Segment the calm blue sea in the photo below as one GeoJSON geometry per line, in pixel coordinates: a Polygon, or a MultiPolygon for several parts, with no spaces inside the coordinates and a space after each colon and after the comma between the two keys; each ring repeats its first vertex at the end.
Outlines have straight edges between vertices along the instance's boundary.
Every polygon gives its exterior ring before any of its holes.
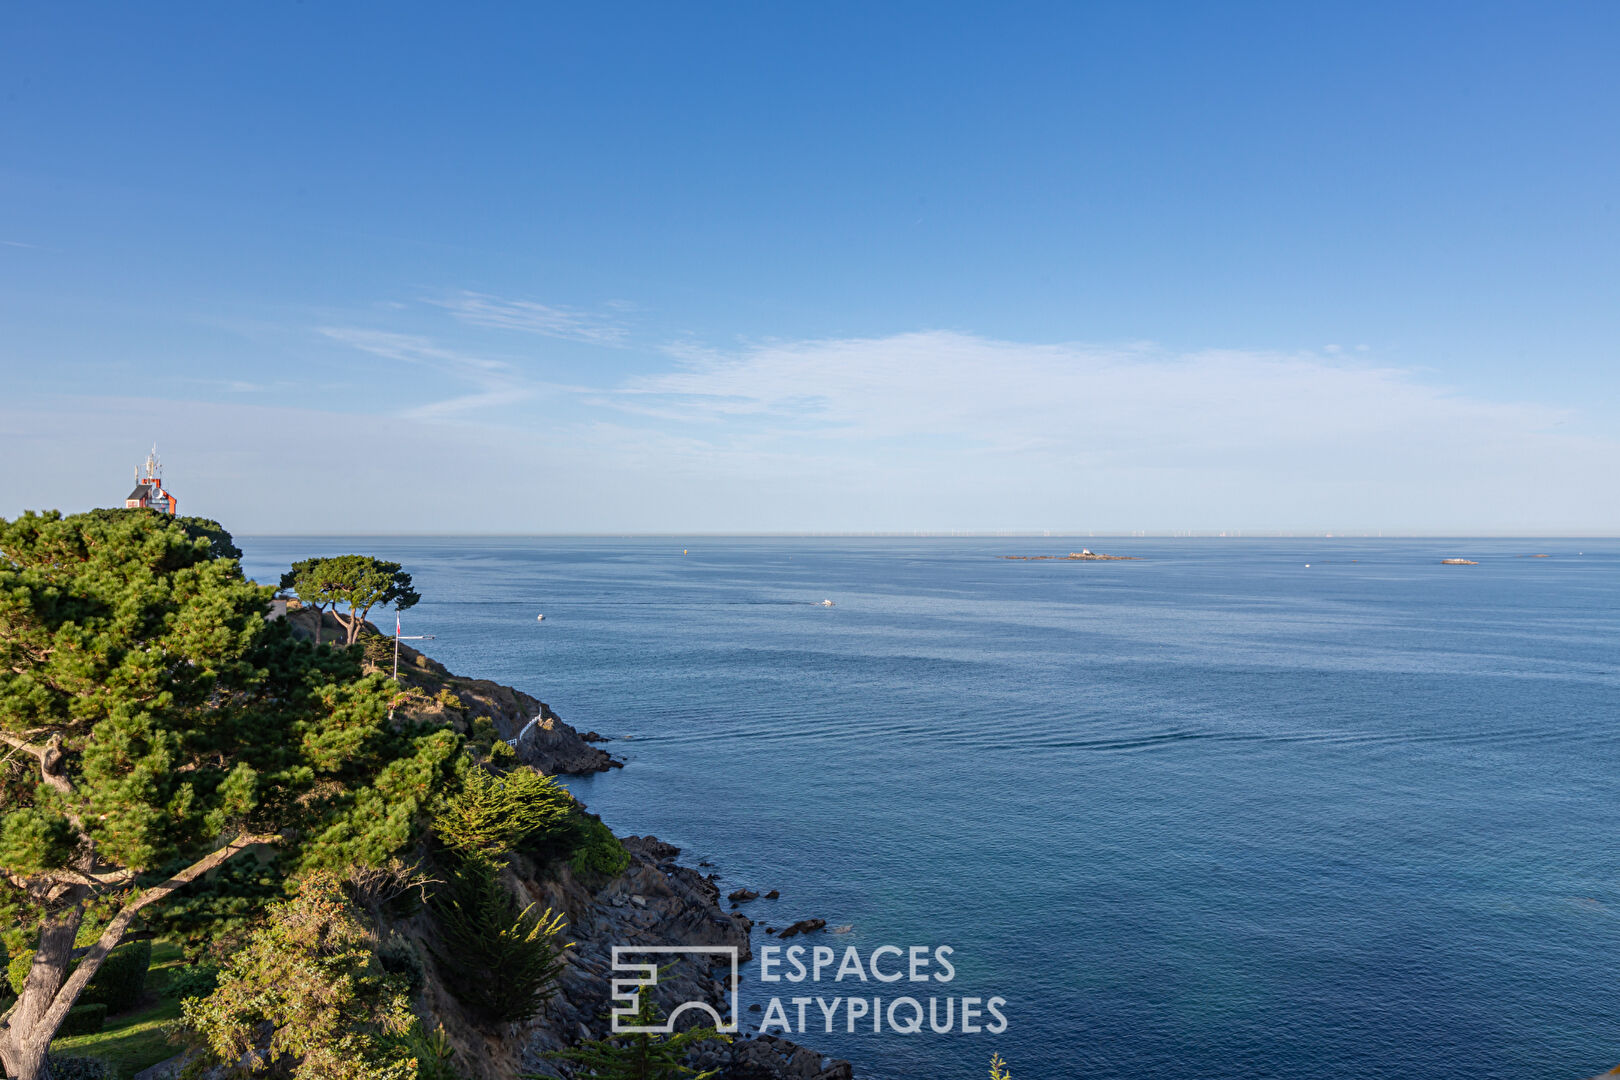
{"type": "MultiPolygon", "coordinates": [[[[749,904],[749,914],[777,925],[810,915],[853,928],[832,944],[953,946],[957,978],[928,992],[1007,998],[1004,1035],[870,1034],[807,1034],[800,1041],[852,1059],[868,1077],[979,1078],[993,1049],[1007,1056],[1018,1079],[1215,1078],[1582,1078],[1620,1063],[1620,551],[1615,541],[1086,540],[1090,547],[1143,557],[1112,563],[1007,562],[997,554],[1064,553],[1082,541],[1011,539],[243,539],[250,575],[271,582],[294,557],[360,550],[404,562],[426,598],[404,621],[453,670],[514,684],[544,699],[572,724],[615,736],[627,768],[570,785],[619,832],[654,833],[715,864],[725,887],[780,888],[783,899],[749,904]],[[1480,566],[1440,566],[1451,554],[1479,559],[1480,566]]],[[[916,993],[904,984],[855,986],[865,996],[916,993]]],[[[850,991],[848,982],[815,987],[825,999],[850,991]]]]}

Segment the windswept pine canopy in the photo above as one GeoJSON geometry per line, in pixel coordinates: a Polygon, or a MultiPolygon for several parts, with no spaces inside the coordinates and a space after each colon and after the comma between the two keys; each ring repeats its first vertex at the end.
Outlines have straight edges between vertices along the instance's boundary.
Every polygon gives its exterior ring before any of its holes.
{"type": "Polygon", "coordinates": [[[412,842],[425,819],[425,806],[455,765],[460,737],[445,729],[401,729],[388,722],[389,682],[381,675],[363,675],[356,650],[317,647],[295,640],[285,622],[266,621],[273,590],[244,579],[229,535],[216,523],[137,510],[33,514],[0,525],[0,755],[4,817],[0,821],[0,860],[7,913],[41,927],[34,969],[0,1041],[0,1056],[13,1076],[31,1077],[31,1044],[54,1026],[135,915],[252,843],[270,844],[295,866],[376,864],[412,842]],[[95,949],[66,977],[72,939],[91,902],[111,903],[119,912],[95,949]]]}

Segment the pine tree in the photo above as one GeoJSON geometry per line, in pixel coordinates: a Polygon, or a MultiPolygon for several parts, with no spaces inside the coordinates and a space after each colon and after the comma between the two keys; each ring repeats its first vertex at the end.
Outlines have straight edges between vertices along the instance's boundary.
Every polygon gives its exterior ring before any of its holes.
{"type": "Polygon", "coordinates": [[[398,611],[414,606],[421,598],[413,587],[411,575],[405,572],[399,563],[381,560],[368,556],[351,554],[332,557],[319,557],[298,561],[281,579],[281,588],[294,590],[302,602],[314,607],[317,613],[316,638],[319,642],[321,613],[329,607],[346,629],[345,645],[356,644],[372,606],[393,604],[398,611]],[[338,605],[348,605],[348,616],[338,612],[338,605]]]}
{"type": "Polygon", "coordinates": [[[318,866],[375,865],[416,840],[432,793],[451,778],[460,738],[447,729],[400,729],[387,723],[388,681],[363,674],[352,654],[295,642],[285,621],[267,622],[271,590],[244,579],[227,533],[198,530],[155,513],[128,511],[78,515],[32,514],[0,525],[0,742],[9,748],[0,764],[0,920],[33,927],[34,956],[24,988],[0,1030],[0,1061],[13,1080],[39,1080],[50,1040],[85,987],[137,917],[160,910],[173,895],[244,850],[267,845],[280,851],[286,872],[318,866]],[[106,910],[105,930],[73,967],[74,938],[90,909],[106,910]]]}

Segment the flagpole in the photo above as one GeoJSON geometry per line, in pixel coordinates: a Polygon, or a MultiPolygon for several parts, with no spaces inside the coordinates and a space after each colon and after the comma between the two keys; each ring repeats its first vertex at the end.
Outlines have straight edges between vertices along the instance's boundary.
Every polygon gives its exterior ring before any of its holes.
{"type": "MultiPolygon", "coordinates": [[[[396,626],[394,642],[393,680],[396,684],[396,691],[398,684],[399,652],[402,637],[401,631],[400,612],[396,606],[396,626]]],[[[403,637],[406,640],[433,640],[435,635],[412,635],[403,637]]],[[[393,718],[394,709],[392,707],[389,712],[389,720],[393,718]]]]}

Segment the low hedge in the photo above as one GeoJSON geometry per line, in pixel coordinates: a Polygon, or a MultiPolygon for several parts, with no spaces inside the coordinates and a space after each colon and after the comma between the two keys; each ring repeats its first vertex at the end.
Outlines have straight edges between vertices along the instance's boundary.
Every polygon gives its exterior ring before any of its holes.
{"type": "Polygon", "coordinates": [[[98,1033],[102,1030],[108,1011],[107,1005],[101,1003],[77,1004],[69,1010],[58,1032],[58,1036],[68,1036],[98,1033]]]}
{"type": "Polygon", "coordinates": [[[117,1080],[118,1072],[110,1063],[101,1058],[94,1057],[72,1056],[61,1057],[51,1056],[48,1063],[52,1080],[117,1080]]]}
{"type": "Polygon", "coordinates": [[[121,945],[110,953],[79,999],[81,1004],[104,1004],[109,1013],[120,1013],[136,1006],[143,995],[151,961],[152,944],[150,940],[141,940],[121,945]]]}
{"type": "MultiPolygon", "coordinates": [[[[79,1004],[102,1004],[108,1013],[118,1013],[134,1007],[143,995],[151,960],[151,940],[140,940],[122,945],[109,954],[80,997],[79,1004]]],[[[14,993],[21,995],[35,953],[29,949],[12,957],[7,968],[7,979],[14,993]]]]}

